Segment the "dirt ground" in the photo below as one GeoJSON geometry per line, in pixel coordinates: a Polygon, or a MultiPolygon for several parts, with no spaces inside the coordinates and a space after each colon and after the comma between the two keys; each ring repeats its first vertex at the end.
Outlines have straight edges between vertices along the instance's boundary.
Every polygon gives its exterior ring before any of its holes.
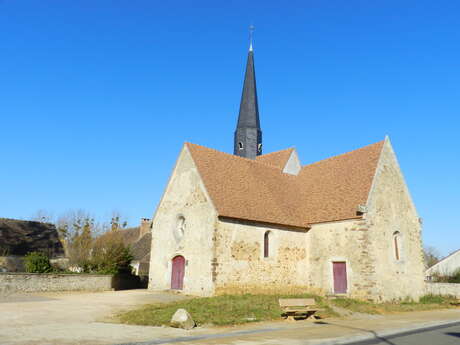
{"type": "Polygon", "coordinates": [[[50,293],[13,295],[0,297],[0,345],[7,345],[58,345],[83,344],[87,345],[130,344],[141,342],[145,345],[152,344],[213,344],[217,345],[228,344],[240,345],[255,344],[288,344],[292,345],[321,343],[336,344],[337,337],[344,339],[363,339],[403,329],[409,329],[456,321],[460,321],[460,309],[396,314],[376,318],[365,315],[357,315],[344,319],[329,319],[314,321],[285,322],[285,321],[254,323],[236,327],[208,328],[201,327],[188,331],[166,327],[153,327],[124,325],[106,322],[115,312],[129,309],[144,304],[174,301],[185,297],[179,295],[142,290],[128,290],[94,293],[50,293]]]}
{"type": "Polygon", "coordinates": [[[96,293],[71,292],[61,293],[41,293],[19,294],[0,297],[0,344],[57,344],[61,345],[72,344],[113,344],[131,341],[140,341],[151,340],[153,336],[161,335],[168,336],[182,336],[185,331],[176,329],[164,328],[158,328],[153,332],[151,327],[120,325],[105,322],[109,316],[118,311],[127,310],[139,305],[173,301],[184,297],[174,294],[153,292],[146,290],[127,290],[123,291],[112,291],[96,293]]]}

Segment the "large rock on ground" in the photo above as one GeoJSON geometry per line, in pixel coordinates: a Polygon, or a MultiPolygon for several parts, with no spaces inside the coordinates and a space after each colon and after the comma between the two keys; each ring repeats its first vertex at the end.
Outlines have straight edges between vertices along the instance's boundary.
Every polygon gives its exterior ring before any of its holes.
{"type": "Polygon", "coordinates": [[[187,329],[186,330],[192,329],[195,325],[195,321],[192,318],[190,314],[184,309],[178,309],[174,314],[172,318],[170,323],[171,327],[187,329]]]}

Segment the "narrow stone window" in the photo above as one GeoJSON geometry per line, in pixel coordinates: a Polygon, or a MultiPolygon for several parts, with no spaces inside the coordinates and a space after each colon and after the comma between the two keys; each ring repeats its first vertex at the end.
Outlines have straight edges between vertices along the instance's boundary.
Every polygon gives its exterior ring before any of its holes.
{"type": "Polygon", "coordinates": [[[239,142],[238,145],[239,150],[242,150],[243,148],[243,143],[241,142],[239,142]]]}
{"type": "Polygon", "coordinates": [[[395,258],[398,262],[400,259],[400,234],[398,231],[393,234],[394,250],[395,258]]]}
{"type": "Polygon", "coordinates": [[[266,231],[264,235],[264,258],[268,258],[269,256],[269,247],[270,231],[266,231]]]}
{"type": "Polygon", "coordinates": [[[173,234],[178,244],[181,241],[184,236],[185,232],[185,229],[186,225],[184,216],[180,215],[177,218],[176,223],[173,234]]]}

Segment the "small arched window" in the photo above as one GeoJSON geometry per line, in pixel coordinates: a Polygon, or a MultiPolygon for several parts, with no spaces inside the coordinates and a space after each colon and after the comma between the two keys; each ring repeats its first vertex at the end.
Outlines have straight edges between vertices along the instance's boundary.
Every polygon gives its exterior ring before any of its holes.
{"type": "Polygon", "coordinates": [[[400,247],[401,243],[400,239],[400,235],[399,231],[396,231],[393,235],[393,242],[395,258],[398,262],[400,259],[400,247]]]}
{"type": "Polygon", "coordinates": [[[242,150],[243,148],[243,143],[241,142],[239,142],[238,145],[239,150],[242,150]]]}
{"type": "Polygon", "coordinates": [[[269,250],[270,242],[269,244],[270,238],[270,231],[266,231],[264,235],[264,258],[268,258],[269,256],[269,250]]]}

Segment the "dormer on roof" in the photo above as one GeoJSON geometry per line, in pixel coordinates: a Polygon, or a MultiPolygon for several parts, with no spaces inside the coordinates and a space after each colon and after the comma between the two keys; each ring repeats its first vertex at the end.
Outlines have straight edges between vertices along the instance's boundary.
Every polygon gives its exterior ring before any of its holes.
{"type": "Polygon", "coordinates": [[[286,163],[283,170],[283,173],[285,173],[293,175],[298,175],[302,168],[296,149],[292,149],[292,151],[287,162],[286,163]]]}
{"type": "Polygon", "coordinates": [[[274,152],[256,157],[256,161],[265,164],[281,169],[283,173],[294,175],[298,175],[302,168],[297,152],[295,148],[291,148],[283,150],[274,152]]]}

